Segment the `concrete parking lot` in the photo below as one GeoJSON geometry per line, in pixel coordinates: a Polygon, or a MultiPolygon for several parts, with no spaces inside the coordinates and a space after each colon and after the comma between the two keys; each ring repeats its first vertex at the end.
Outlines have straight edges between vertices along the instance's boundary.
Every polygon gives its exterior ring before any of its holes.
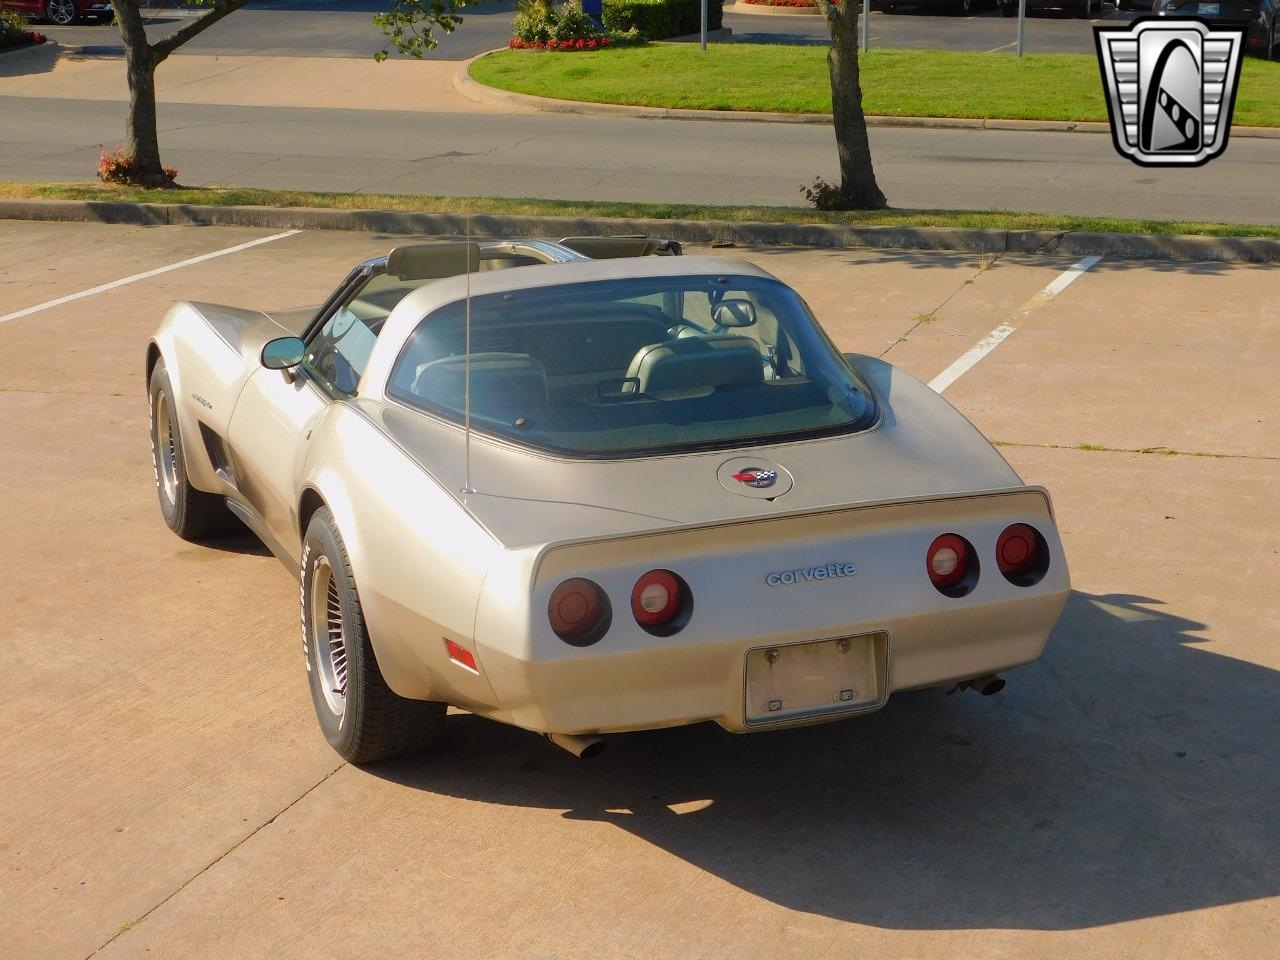
{"type": "Polygon", "coordinates": [[[159,518],[148,448],[142,345],[165,308],[178,297],[277,308],[320,301],[353,263],[399,242],[378,234],[300,233],[28,313],[28,308],[272,234],[253,229],[0,222],[0,542],[7,581],[0,603],[9,679],[0,712],[0,957],[60,957],[806,958],[1262,957],[1275,955],[1280,839],[1280,647],[1280,400],[1273,377],[1280,332],[1277,267],[1100,261],[1051,300],[1040,294],[1073,265],[1070,260],[883,251],[736,250],[798,287],[843,349],[883,355],[914,375],[931,380],[1005,320],[1018,330],[945,391],[1025,476],[1052,489],[1076,590],[1041,662],[1009,674],[1009,688],[993,699],[931,691],[899,696],[872,719],[738,738],[711,726],[614,737],[600,759],[581,763],[531,734],[456,714],[438,753],[366,770],[339,764],[314,723],[297,632],[297,585],[251,536],[201,547],[173,538],[159,518]]]}

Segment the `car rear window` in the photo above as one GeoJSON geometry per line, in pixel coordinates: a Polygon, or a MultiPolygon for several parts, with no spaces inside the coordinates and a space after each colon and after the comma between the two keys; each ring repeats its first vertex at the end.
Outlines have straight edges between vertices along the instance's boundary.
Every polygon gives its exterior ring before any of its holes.
{"type": "Polygon", "coordinates": [[[400,401],[456,421],[464,420],[469,379],[472,428],[548,452],[587,457],[617,457],[745,445],[864,430],[877,419],[873,395],[817,325],[799,295],[781,283],[760,278],[708,276],[589,282],[474,297],[471,302],[469,353],[466,303],[452,303],[426,316],[408,340],[391,373],[387,393],[400,401]]]}

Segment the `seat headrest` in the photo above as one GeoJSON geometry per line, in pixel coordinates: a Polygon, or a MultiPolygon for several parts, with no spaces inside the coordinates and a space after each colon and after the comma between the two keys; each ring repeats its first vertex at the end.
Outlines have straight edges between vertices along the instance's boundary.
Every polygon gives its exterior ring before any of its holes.
{"type": "MultiPolygon", "coordinates": [[[[541,362],[527,354],[491,352],[471,354],[471,408],[474,415],[502,419],[512,419],[530,414],[533,408],[546,405],[547,399],[546,371],[541,362]]],[[[413,394],[430,404],[462,413],[465,404],[467,355],[455,355],[418,365],[411,389],[413,394]]]]}
{"type": "Polygon", "coordinates": [[[763,381],[763,364],[759,348],[754,340],[738,335],[727,334],[674,339],[642,347],[632,359],[626,378],[637,382],[637,392],[650,393],[691,390],[753,384],[763,381]]]}

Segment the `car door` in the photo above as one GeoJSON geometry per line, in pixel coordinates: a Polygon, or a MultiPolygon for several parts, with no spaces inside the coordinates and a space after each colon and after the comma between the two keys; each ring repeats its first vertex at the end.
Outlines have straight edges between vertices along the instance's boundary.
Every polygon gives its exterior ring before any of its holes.
{"type": "Polygon", "coordinates": [[[290,371],[259,369],[250,377],[234,409],[229,429],[229,443],[236,461],[237,483],[241,497],[263,529],[256,531],[275,540],[277,547],[296,560],[301,553],[300,533],[297,526],[298,481],[315,425],[330,404],[354,396],[376,337],[375,328],[347,308],[363,284],[363,279],[351,285],[349,295],[332,306],[328,318],[322,317],[306,337],[307,347],[302,365],[290,371]]]}

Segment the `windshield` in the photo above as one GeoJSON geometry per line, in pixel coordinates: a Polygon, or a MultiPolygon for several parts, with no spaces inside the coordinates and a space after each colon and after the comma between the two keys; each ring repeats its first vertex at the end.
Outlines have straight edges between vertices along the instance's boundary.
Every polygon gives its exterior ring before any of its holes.
{"type": "MultiPolygon", "coordinates": [[[[471,410],[472,428],[541,449],[578,456],[605,457],[734,446],[866,429],[876,418],[872,395],[818,327],[798,295],[780,282],[745,277],[683,277],[603,281],[473,297],[471,312],[471,410]]],[[[464,413],[467,362],[464,302],[457,302],[428,315],[411,336],[392,370],[387,393],[407,403],[461,422],[464,413]]]]}

